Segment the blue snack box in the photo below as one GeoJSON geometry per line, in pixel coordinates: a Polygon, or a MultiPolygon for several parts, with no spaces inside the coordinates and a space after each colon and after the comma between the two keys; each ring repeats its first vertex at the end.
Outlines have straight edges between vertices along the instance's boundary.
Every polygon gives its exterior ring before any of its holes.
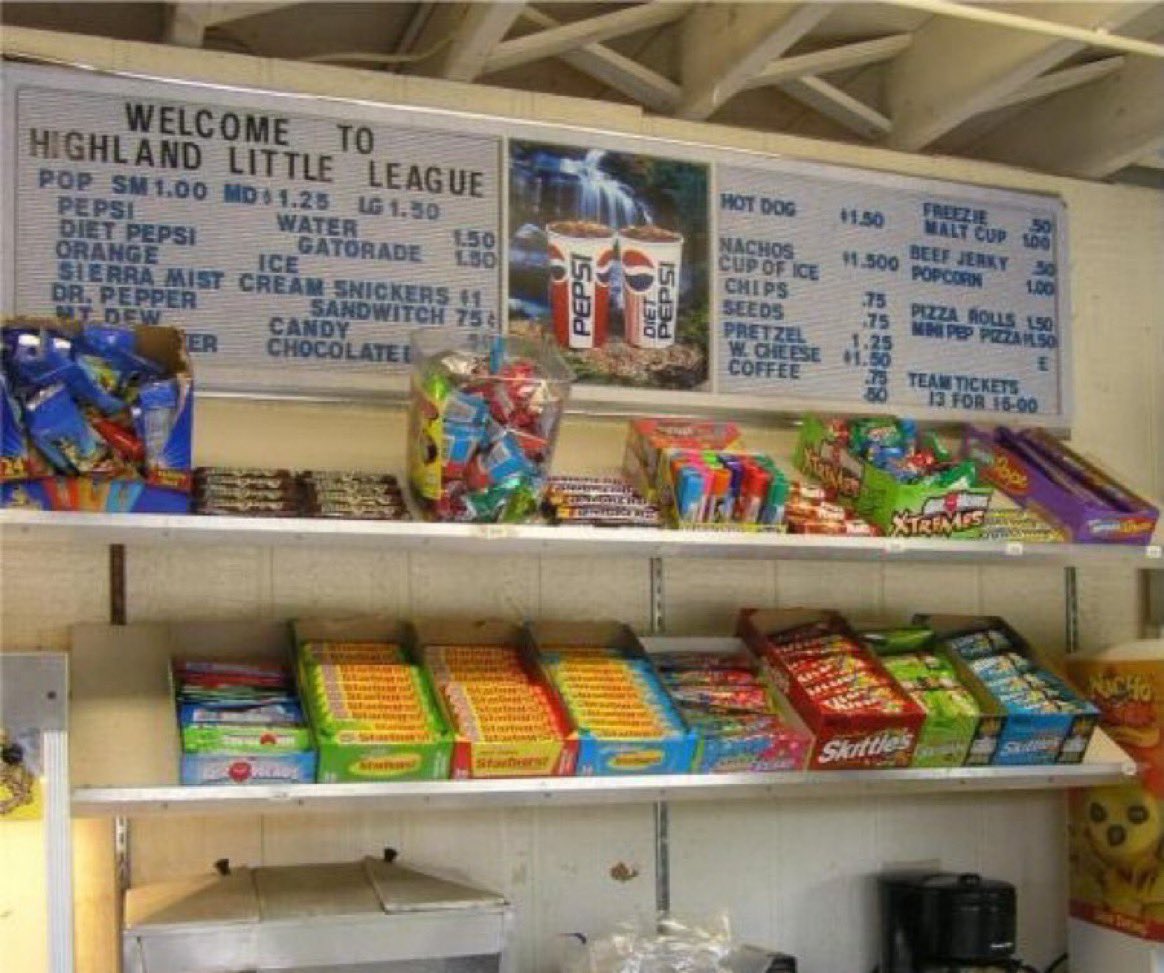
{"type": "MultiPolygon", "coordinates": [[[[559,690],[552,671],[546,662],[556,648],[581,647],[607,647],[615,649],[635,662],[640,677],[647,681],[653,702],[662,709],[679,731],[669,736],[632,739],[612,739],[599,736],[574,721],[579,745],[575,774],[581,776],[682,774],[691,772],[699,742],[698,736],[685,722],[665,691],[642,645],[629,627],[617,622],[551,622],[529,624],[525,630],[527,639],[537,653],[549,681],[559,690]]],[[[568,700],[564,700],[567,713],[573,719],[568,700]]]]}
{"type": "Polygon", "coordinates": [[[228,754],[224,755],[182,753],[180,763],[180,781],[182,785],[246,785],[315,783],[317,752],[312,750],[282,754],[228,754]]]}
{"type": "MultiPolygon", "coordinates": [[[[1075,712],[1042,713],[1017,710],[1003,699],[998,699],[1006,713],[992,763],[996,765],[1068,764],[1081,762],[1099,719],[1099,711],[1061,678],[1041,655],[1018,633],[999,616],[923,615],[914,616],[914,623],[931,626],[939,641],[994,630],[1004,633],[1012,651],[1026,658],[1046,681],[1073,697],[1075,712]]],[[[952,650],[950,654],[965,680],[973,683],[994,698],[999,698],[987,682],[979,679],[963,656],[952,650]]]]}

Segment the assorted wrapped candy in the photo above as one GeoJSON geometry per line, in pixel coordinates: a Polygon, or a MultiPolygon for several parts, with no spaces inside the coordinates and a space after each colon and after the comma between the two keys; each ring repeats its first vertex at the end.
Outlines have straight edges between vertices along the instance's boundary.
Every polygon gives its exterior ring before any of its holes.
{"type": "MultiPolygon", "coordinates": [[[[175,510],[187,507],[185,496],[166,496],[164,490],[187,491],[189,486],[192,381],[181,348],[181,333],[161,328],[146,341],[161,361],[141,353],[137,331],[94,324],[77,325],[70,322],[18,320],[6,324],[0,332],[0,481],[41,481],[30,501],[35,505],[57,508],[175,510]],[[64,477],[100,485],[83,491],[75,482],[68,488],[59,481],[64,477]],[[146,486],[164,488],[160,493],[146,493],[146,486]],[[138,484],[129,497],[125,485],[138,484]],[[113,491],[113,480],[122,488],[113,491]]],[[[3,493],[12,502],[12,488],[3,493]]]]}
{"type": "Polygon", "coordinates": [[[727,654],[682,650],[654,653],[652,657],[662,681],[686,721],[702,737],[693,770],[697,772],[763,772],[799,769],[804,765],[811,739],[807,731],[792,725],[780,712],[746,651],[727,654]]]}
{"type": "Polygon", "coordinates": [[[772,459],[765,454],[755,453],[669,448],[664,451],[660,461],[665,478],[659,495],[672,527],[704,527],[714,526],[778,528],[783,522],[788,491],[788,480],[772,459]]]}
{"type": "Polygon", "coordinates": [[[410,479],[414,494],[429,516],[439,520],[479,522],[519,522],[537,514],[543,500],[554,446],[571,379],[568,367],[552,344],[531,339],[474,334],[456,348],[439,345],[440,336],[421,333],[414,337],[409,444],[410,479]]]}
{"type": "Polygon", "coordinates": [[[789,486],[784,515],[788,533],[851,536],[875,536],[881,533],[878,529],[853,513],[851,509],[836,502],[831,492],[824,487],[793,481],[789,486]]]}
{"type": "Polygon", "coordinates": [[[319,471],[294,472],[286,469],[263,469],[200,467],[194,471],[194,508],[196,513],[212,515],[266,517],[309,517],[362,520],[408,520],[409,513],[397,480],[394,476],[378,473],[319,471]]]}
{"type": "Polygon", "coordinates": [[[932,432],[919,433],[914,420],[885,417],[848,420],[834,419],[827,424],[833,441],[845,446],[851,454],[892,475],[897,482],[935,487],[948,490],[965,489],[978,485],[978,467],[971,461],[955,462],[937,435],[932,432]]]}
{"type": "Polygon", "coordinates": [[[658,506],[645,500],[623,479],[611,477],[556,476],[550,478],[542,513],[553,523],[614,527],[623,526],[654,527],[661,526],[658,506]]]}

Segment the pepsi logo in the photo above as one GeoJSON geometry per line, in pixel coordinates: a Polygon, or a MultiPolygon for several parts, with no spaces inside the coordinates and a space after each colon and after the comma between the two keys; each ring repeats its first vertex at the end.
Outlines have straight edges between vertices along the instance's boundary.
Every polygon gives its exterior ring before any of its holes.
{"type": "Polygon", "coordinates": [[[622,256],[624,284],[633,292],[639,294],[647,293],[655,283],[656,271],[654,263],[648,255],[639,250],[627,249],[622,256]]]}
{"type": "Polygon", "coordinates": [[[551,279],[554,283],[561,283],[566,280],[568,272],[565,256],[559,247],[552,243],[548,245],[549,267],[551,279]]]}
{"type": "Polygon", "coordinates": [[[596,259],[596,268],[595,275],[597,283],[601,286],[609,286],[611,273],[614,261],[614,252],[613,248],[607,248],[599,253],[596,259]]]}

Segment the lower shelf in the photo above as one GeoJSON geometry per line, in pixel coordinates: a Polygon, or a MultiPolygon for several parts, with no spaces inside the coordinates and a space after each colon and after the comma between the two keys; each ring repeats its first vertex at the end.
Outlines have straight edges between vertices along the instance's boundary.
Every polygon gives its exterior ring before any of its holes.
{"type": "Polygon", "coordinates": [[[1078,765],[746,774],[552,778],[274,786],[148,787],[84,787],[73,790],[73,811],[76,816],[135,816],[151,814],[211,814],[248,812],[392,810],[648,803],[659,801],[680,801],[852,797],[905,794],[1060,789],[1122,783],[1135,774],[1135,765],[1109,737],[1097,731],[1084,761],[1078,765]]]}

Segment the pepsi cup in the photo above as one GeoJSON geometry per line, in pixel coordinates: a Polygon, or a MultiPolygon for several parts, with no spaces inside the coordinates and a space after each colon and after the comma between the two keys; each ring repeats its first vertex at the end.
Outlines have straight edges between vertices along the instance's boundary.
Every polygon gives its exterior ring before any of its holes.
{"type": "Polygon", "coordinates": [[[680,275],[683,238],[681,234],[652,225],[625,227],[618,234],[619,252],[622,266],[624,315],[627,341],[633,346],[649,349],[669,348],[674,344],[676,335],[680,275]]]}
{"type": "Polygon", "coordinates": [[[583,350],[601,347],[606,342],[609,314],[610,276],[614,259],[614,231],[605,224],[577,220],[553,222],[547,225],[550,303],[554,332],[559,345],[566,348],[583,350]]]}

